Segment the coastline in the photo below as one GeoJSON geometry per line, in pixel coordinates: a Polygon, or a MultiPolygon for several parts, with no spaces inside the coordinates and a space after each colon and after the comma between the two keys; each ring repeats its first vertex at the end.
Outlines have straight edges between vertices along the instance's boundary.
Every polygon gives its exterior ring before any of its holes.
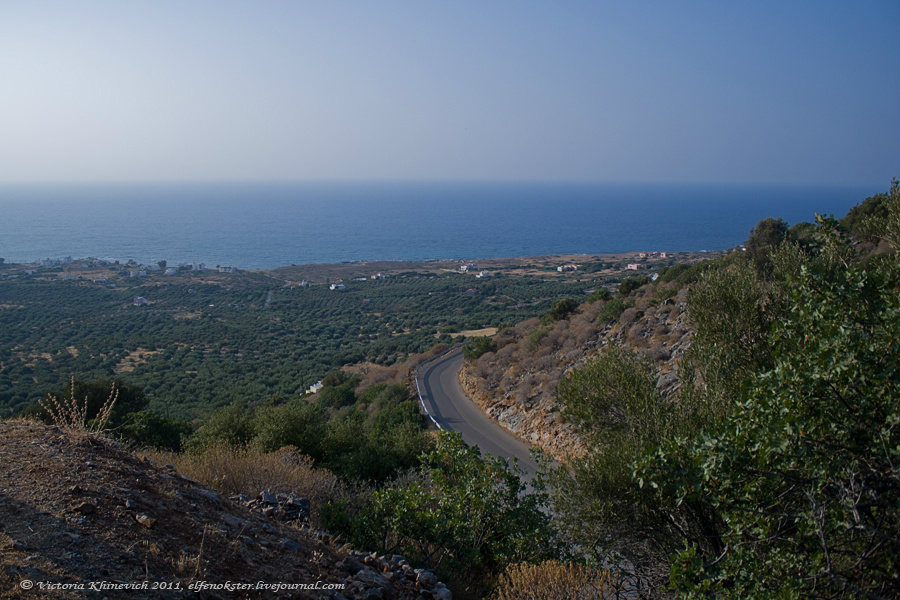
{"type": "Polygon", "coordinates": [[[583,279],[589,280],[628,269],[628,265],[639,265],[634,274],[649,274],[653,269],[677,263],[691,263],[723,255],[728,251],[698,252],[664,252],[636,251],[624,253],[590,254],[557,254],[534,256],[470,259],[448,259],[417,261],[365,260],[336,263],[311,263],[264,269],[244,269],[229,266],[183,265],[176,266],[177,273],[166,273],[166,267],[130,262],[124,264],[91,258],[70,258],[30,263],[0,263],[0,277],[7,279],[21,277],[33,277],[102,282],[111,277],[144,277],[146,281],[185,276],[207,279],[227,278],[247,274],[261,274],[289,282],[306,282],[310,284],[332,283],[336,281],[412,274],[433,276],[454,273],[472,276],[536,276],[583,279]]]}

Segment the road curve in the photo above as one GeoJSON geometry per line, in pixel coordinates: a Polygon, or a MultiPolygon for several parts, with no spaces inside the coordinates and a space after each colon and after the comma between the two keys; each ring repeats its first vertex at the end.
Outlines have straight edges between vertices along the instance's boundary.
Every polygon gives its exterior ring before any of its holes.
{"type": "Polygon", "coordinates": [[[538,465],[530,456],[529,446],[489,419],[473,401],[465,393],[458,380],[458,374],[463,360],[462,351],[455,351],[422,367],[418,375],[419,389],[426,409],[441,428],[459,431],[464,441],[469,445],[479,447],[483,454],[490,454],[506,458],[517,458],[520,466],[525,472],[528,479],[538,471],[538,465]]]}

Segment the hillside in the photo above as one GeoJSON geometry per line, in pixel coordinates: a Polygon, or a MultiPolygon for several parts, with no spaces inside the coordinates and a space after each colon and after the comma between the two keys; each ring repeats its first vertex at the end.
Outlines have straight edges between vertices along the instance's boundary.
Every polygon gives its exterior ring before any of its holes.
{"type": "Polygon", "coordinates": [[[613,345],[631,349],[654,362],[657,368],[660,388],[668,392],[678,388],[677,363],[690,345],[694,327],[688,317],[686,300],[689,288],[673,281],[656,285],[647,284],[633,291],[628,300],[629,308],[622,307],[619,316],[612,311],[614,300],[599,300],[584,304],[565,318],[547,324],[535,317],[505,329],[493,338],[492,349],[472,361],[466,361],[460,373],[461,384],[487,415],[518,437],[563,461],[569,456],[582,456],[587,448],[574,426],[562,418],[556,395],[557,385],[571,370],[580,368],[604,346],[613,345]]]}
{"type": "Polygon", "coordinates": [[[450,592],[429,573],[412,569],[402,557],[379,557],[330,544],[328,536],[251,511],[245,502],[231,500],[166,466],[158,466],[120,449],[116,443],[100,438],[70,435],[57,428],[26,421],[0,421],[0,536],[0,598],[279,598],[450,598],[450,592]],[[217,589],[228,583],[233,589],[217,589]]]}
{"type": "MultiPolygon", "coordinates": [[[[0,264],[0,417],[13,416],[32,405],[48,391],[60,391],[72,376],[80,380],[115,379],[145,391],[148,409],[159,415],[188,420],[206,417],[212,410],[238,402],[261,402],[273,397],[295,398],[336,367],[366,361],[387,366],[451,340],[462,332],[514,323],[545,313],[556,298],[571,297],[586,301],[592,290],[619,282],[635,255],[594,255],[488,260],[474,263],[453,261],[426,263],[355,263],[336,265],[302,265],[275,270],[228,273],[176,269],[174,273],[87,260],[51,266],[0,264]],[[329,285],[340,281],[345,289],[331,290],[329,285]]],[[[680,254],[645,259],[647,269],[697,258],[680,254]]]]}

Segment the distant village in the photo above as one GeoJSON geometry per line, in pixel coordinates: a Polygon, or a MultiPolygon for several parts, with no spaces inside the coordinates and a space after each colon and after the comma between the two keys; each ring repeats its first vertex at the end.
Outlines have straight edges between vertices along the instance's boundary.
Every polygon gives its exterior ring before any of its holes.
{"type": "MultiPolygon", "coordinates": [[[[36,276],[64,281],[88,281],[111,288],[116,288],[117,284],[101,272],[112,271],[118,275],[115,279],[122,283],[121,278],[143,278],[151,275],[172,276],[183,273],[215,272],[225,274],[241,272],[237,267],[219,265],[210,269],[204,262],[182,263],[172,268],[164,259],[153,264],[143,264],[130,260],[123,264],[119,261],[107,259],[66,257],[57,259],[48,259],[17,266],[25,269],[9,270],[13,265],[0,259],[0,266],[6,266],[5,272],[0,271],[0,279],[6,280],[22,277],[36,276]]],[[[629,258],[634,262],[619,263],[619,268],[628,271],[642,271],[651,266],[654,259],[666,259],[674,255],[667,252],[640,252],[621,256],[629,258]]],[[[478,280],[492,277],[492,272],[468,261],[460,261],[458,269],[459,274],[473,275],[478,280]]],[[[579,272],[579,264],[565,263],[554,267],[558,273],[579,272]]],[[[379,280],[389,277],[387,273],[378,272],[374,274],[353,278],[359,282],[379,280]]],[[[338,292],[347,290],[347,286],[340,278],[327,283],[330,290],[338,292]]],[[[147,305],[146,297],[137,296],[132,299],[135,306],[147,305]]],[[[306,287],[312,285],[307,280],[288,284],[292,287],[306,287]]],[[[462,293],[473,297],[479,294],[478,290],[472,288],[462,293]]],[[[654,280],[658,277],[658,273],[648,273],[647,277],[654,280]]]]}
{"type": "MultiPolygon", "coordinates": [[[[26,269],[20,273],[3,274],[3,279],[12,279],[20,276],[47,275],[58,272],[62,269],[58,279],[65,280],[76,280],[86,278],[81,271],[95,271],[99,269],[112,270],[121,273],[126,273],[130,277],[143,277],[152,272],[163,272],[167,275],[173,275],[180,272],[209,270],[205,263],[182,263],[175,267],[169,267],[164,259],[154,264],[145,265],[131,260],[123,264],[119,261],[106,259],[65,257],[54,259],[45,259],[32,263],[25,264],[26,269]]],[[[223,273],[234,273],[239,271],[237,267],[227,266],[217,266],[214,270],[223,273]]],[[[94,283],[105,283],[105,278],[93,278],[94,283]]],[[[0,264],[3,264],[2,258],[0,264]]]]}

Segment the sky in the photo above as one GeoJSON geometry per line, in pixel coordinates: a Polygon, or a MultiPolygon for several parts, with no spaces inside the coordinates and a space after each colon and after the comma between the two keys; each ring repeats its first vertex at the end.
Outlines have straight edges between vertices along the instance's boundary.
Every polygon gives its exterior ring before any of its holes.
{"type": "Polygon", "coordinates": [[[896,0],[619,1],[457,0],[452,1],[154,0],[102,1],[4,0],[0,5],[0,182],[249,180],[503,180],[870,185],[885,189],[900,169],[900,5],[896,0]]]}

